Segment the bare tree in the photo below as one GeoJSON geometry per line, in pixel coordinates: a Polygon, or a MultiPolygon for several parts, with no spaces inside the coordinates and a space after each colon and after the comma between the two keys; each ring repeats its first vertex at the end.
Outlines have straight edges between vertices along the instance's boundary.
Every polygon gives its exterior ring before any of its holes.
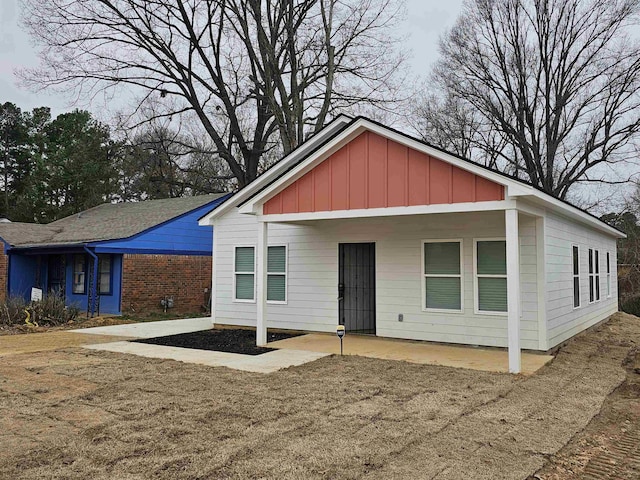
{"type": "Polygon", "coordinates": [[[259,172],[260,159],[276,134],[284,154],[290,152],[310,133],[323,127],[330,115],[364,102],[384,107],[393,105],[396,94],[394,79],[403,60],[396,51],[393,25],[399,10],[398,0],[26,0],[22,21],[41,49],[41,68],[23,72],[24,82],[34,87],[74,87],[77,94],[90,96],[115,86],[122,86],[167,100],[164,116],[193,114],[215,146],[216,154],[225,160],[241,187],[253,180],[259,172]]]}
{"type": "Polygon", "coordinates": [[[453,136],[444,146],[463,143],[465,153],[476,147],[476,157],[523,179],[560,198],[565,198],[572,186],[586,182],[625,182],[629,180],[629,169],[620,166],[638,157],[634,150],[640,130],[640,48],[629,38],[629,27],[637,23],[638,0],[470,0],[456,24],[440,41],[441,58],[434,69],[433,82],[441,99],[441,108],[427,108],[422,113],[428,123],[453,136]],[[439,127],[462,122],[455,130],[439,127]]]}

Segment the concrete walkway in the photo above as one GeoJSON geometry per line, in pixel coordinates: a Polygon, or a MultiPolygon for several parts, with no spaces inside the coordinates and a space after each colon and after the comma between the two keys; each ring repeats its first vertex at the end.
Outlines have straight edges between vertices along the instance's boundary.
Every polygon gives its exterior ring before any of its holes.
{"type": "Polygon", "coordinates": [[[93,345],[84,345],[84,348],[95,350],[131,354],[149,358],[170,359],[183,362],[219,367],[226,367],[238,370],[261,373],[271,373],[284,368],[301,365],[329,355],[328,353],[282,349],[258,355],[248,355],[224,352],[194,349],[128,342],[118,342],[93,345]]]}
{"type": "MultiPolygon", "coordinates": [[[[392,339],[353,334],[344,336],[344,355],[357,355],[379,359],[398,360],[414,363],[446,366],[496,372],[508,372],[508,355],[506,350],[444,345],[425,342],[392,339]]],[[[294,337],[269,343],[268,347],[275,348],[292,349],[333,354],[340,354],[340,343],[336,335],[319,333],[294,337]]],[[[548,355],[522,352],[522,373],[527,375],[535,372],[555,357],[548,355]]]]}
{"type": "MultiPolygon", "coordinates": [[[[136,343],[121,341],[104,343],[101,338],[100,342],[88,340],[83,347],[94,350],[130,354],[150,358],[167,359],[210,366],[220,366],[245,371],[263,373],[270,373],[285,368],[304,364],[329,355],[323,352],[300,351],[293,349],[282,349],[255,356],[233,353],[136,343]]],[[[73,330],[74,334],[82,334],[84,340],[100,336],[135,338],[153,338],[212,329],[211,317],[197,318],[128,324],[73,330]]]]}
{"type": "Polygon", "coordinates": [[[152,338],[179,334],[211,329],[212,327],[211,317],[204,317],[200,318],[196,318],[147,322],[142,322],[129,324],[117,325],[71,330],[71,332],[86,334],[117,336],[135,338],[152,338]]]}

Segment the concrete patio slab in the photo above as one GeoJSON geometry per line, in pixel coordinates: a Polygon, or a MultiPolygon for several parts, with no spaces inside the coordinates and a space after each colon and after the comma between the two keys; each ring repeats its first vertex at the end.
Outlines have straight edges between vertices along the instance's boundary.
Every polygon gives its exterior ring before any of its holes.
{"type": "Polygon", "coordinates": [[[219,367],[226,367],[238,370],[260,373],[271,373],[284,368],[301,365],[329,355],[329,353],[302,350],[282,349],[255,356],[223,352],[182,348],[121,341],[117,342],[91,345],[84,345],[84,348],[95,350],[129,354],[150,358],[167,359],[190,363],[219,367]]]}
{"type": "Polygon", "coordinates": [[[102,335],[117,336],[135,338],[152,338],[212,329],[211,317],[203,317],[201,318],[195,318],[172,320],[168,320],[149,322],[141,322],[129,324],[117,325],[71,330],[71,332],[95,335],[102,335]]]}
{"type": "MultiPolygon", "coordinates": [[[[496,372],[508,372],[508,355],[506,350],[445,345],[414,341],[384,338],[354,334],[344,336],[344,355],[356,355],[380,359],[399,360],[414,363],[446,366],[496,372]]],[[[301,350],[331,354],[340,354],[340,343],[335,334],[314,333],[268,343],[270,348],[277,348],[301,350]]],[[[554,358],[550,355],[522,352],[522,373],[527,375],[535,372],[554,358]]]]}

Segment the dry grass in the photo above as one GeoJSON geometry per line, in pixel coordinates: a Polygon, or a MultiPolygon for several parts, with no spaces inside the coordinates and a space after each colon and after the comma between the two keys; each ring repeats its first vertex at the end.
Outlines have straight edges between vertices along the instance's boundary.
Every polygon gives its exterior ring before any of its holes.
{"type": "Polygon", "coordinates": [[[530,378],[355,357],[328,357],[306,365],[267,375],[257,374],[78,349],[1,357],[0,367],[0,478],[25,479],[55,478],[76,479],[213,479],[236,478],[318,479],[405,478],[481,479],[524,478],[541,467],[548,455],[557,451],[598,412],[605,397],[626,378],[622,364],[632,346],[630,340],[640,341],[640,318],[620,315],[610,323],[567,344],[553,363],[530,378]]]}

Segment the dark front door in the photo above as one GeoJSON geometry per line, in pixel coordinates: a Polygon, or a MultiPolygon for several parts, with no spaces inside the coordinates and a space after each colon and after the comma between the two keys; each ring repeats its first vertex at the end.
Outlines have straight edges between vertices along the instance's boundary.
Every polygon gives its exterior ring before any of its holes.
{"type": "Polygon", "coordinates": [[[65,287],[65,264],[63,255],[51,255],[48,257],[47,274],[48,283],[47,287],[47,291],[52,292],[58,292],[63,295],[65,287]]]}
{"type": "Polygon", "coordinates": [[[375,243],[345,243],[339,245],[339,323],[345,326],[346,332],[370,333],[375,335],[375,243]]]}

